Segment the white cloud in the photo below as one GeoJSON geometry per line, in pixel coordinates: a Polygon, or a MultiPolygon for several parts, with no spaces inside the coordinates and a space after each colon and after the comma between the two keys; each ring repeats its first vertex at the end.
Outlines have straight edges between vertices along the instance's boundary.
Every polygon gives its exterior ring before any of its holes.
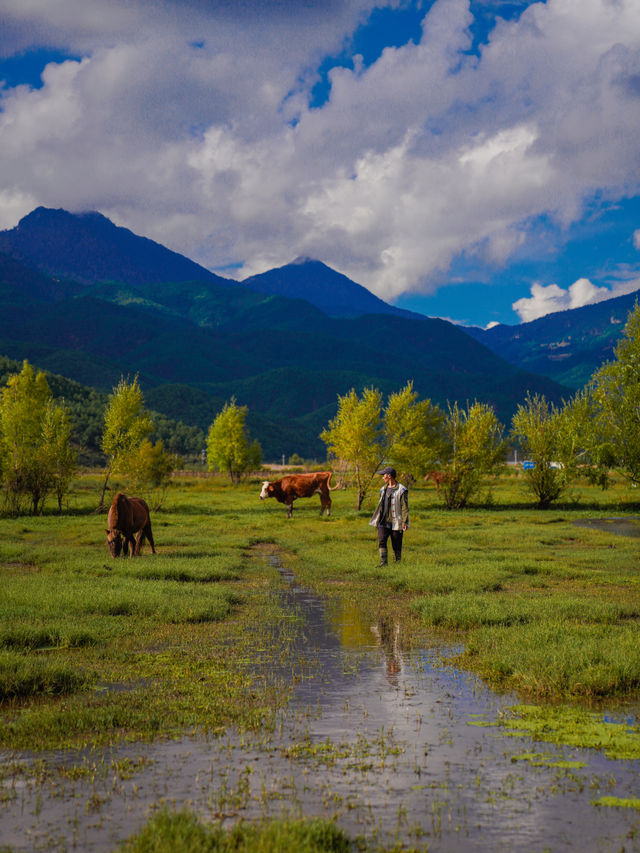
{"type": "MultiPolygon", "coordinates": [[[[636,0],[550,0],[530,6],[517,21],[499,23],[478,58],[469,54],[471,14],[467,0],[438,0],[425,17],[421,43],[387,49],[373,66],[333,69],[330,101],[312,110],[307,101],[322,57],[338,52],[376,0],[335,0],[330,4],[269,3],[127,0],[0,0],[5,27],[0,42],[3,53],[43,43],[80,53],[85,59],[47,67],[42,89],[3,90],[0,102],[0,192],[13,199],[1,216],[25,213],[36,203],[75,210],[92,208],[211,267],[242,262],[244,275],[305,255],[318,257],[388,299],[408,290],[429,292],[461,251],[501,265],[527,240],[529,222],[542,213],[569,225],[595,190],[607,199],[638,190],[637,129],[640,119],[640,19],[636,0]]],[[[593,292],[577,282],[566,292],[540,286],[520,308],[537,316],[541,307],[593,300],[593,292]]]]}
{"type": "Polygon", "coordinates": [[[597,287],[588,278],[579,278],[566,291],[555,284],[544,286],[536,283],[531,286],[531,297],[520,299],[513,303],[512,308],[519,315],[521,322],[528,322],[555,312],[572,309],[599,302],[640,289],[640,279],[630,280],[616,283],[612,288],[602,287],[597,287]]]}

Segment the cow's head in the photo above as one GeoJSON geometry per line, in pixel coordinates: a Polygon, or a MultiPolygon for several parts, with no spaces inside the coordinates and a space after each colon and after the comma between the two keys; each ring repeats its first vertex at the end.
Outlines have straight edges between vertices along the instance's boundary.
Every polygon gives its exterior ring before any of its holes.
{"type": "Polygon", "coordinates": [[[264,499],[272,496],[273,492],[273,488],[269,482],[270,481],[264,481],[262,487],[260,495],[260,499],[264,499]]]}
{"type": "Polygon", "coordinates": [[[122,536],[120,531],[114,528],[113,530],[106,529],[107,538],[107,542],[110,552],[111,557],[115,558],[120,555],[122,548],[122,536]]]}

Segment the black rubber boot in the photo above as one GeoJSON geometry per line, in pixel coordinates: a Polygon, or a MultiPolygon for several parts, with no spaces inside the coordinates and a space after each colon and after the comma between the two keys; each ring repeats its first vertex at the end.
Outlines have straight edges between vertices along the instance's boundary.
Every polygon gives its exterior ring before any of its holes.
{"type": "Polygon", "coordinates": [[[387,566],[388,560],[388,555],[387,548],[379,548],[380,560],[379,567],[387,566]]]}

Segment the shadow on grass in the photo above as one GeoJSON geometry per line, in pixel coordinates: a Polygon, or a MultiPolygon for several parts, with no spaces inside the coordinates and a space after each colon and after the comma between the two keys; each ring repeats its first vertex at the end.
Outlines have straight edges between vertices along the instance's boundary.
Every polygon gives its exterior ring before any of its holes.
{"type": "MultiPolygon", "coordinates": [[[[514,511],[538,511],[543,514],[557,512],[582,513],[587,512],[609,513],[619,513],[640,512],[640,502],[622,502],[617,500],[606,503],[579,500],[568,502],[555,502],[547,507],[539,507],[535,502],[523,501],[515,501],[507,503],[494,503],[490,502],[470,504],[459,510],[453,509],[449,510],[453,515],[457,512],[473,511],[492,512],[498,513],[514,511]]],[[[447,510],[443,503],[428,508],[432,509],[447,510]]]]}

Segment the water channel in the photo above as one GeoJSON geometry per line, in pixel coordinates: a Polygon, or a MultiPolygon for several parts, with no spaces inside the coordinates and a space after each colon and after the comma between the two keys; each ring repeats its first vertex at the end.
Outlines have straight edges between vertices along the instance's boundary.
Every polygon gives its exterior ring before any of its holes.
{"type": "MultiPolygon", "coordinates": [[[[121,746],[106,752],[49,756],[49,763],[95,766],[95,772],[72,779],[56,773],[43,781],[20,774],[5,781],[5,798],[0,797],[0,844],[17,851],[52,850],[111,851],[146,821],[159,804],[178,810],[186,806],[207,822],[249,820],[280,815],[333,818],[368,850],[398,847],[452,853],[468,851],[640,851],[640,812],[630,808],[603,808],[592,804],[602,794],[632,798],[640,795],[640,762],[607,760],[600,753],[531,742],[525,737],[507,737],[493,724],[516,699],[491,693],[475,679],[442,663],[443,648],[404,649],[402,625],[388,619],[371,626],[354,605],[329,602],[301,586],[280,567],[284,582],[283,601],[294,619],[288,666],[295,682],[290,706],[280,714],[274,731],[258,736],[227,732],[224,736],[121,746]],[[544,756],[544,762],[532,761],[531,755],[544,756]]],[[[3,756],[4,760],[32,761],[28,756],[3,756]]]]}

